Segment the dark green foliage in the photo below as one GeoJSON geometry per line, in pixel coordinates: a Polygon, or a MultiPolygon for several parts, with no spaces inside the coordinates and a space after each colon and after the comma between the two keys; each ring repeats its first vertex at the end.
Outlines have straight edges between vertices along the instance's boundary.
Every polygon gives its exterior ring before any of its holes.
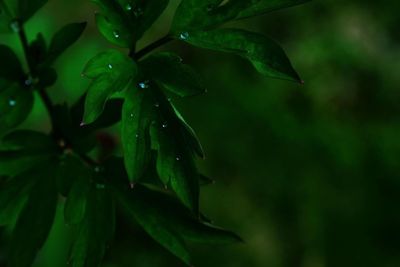
{"type": "Polygon", "coordinates": [[[66,198],[64,205],[64,221],[72,229],[73,237],[69,258],[70,264],[75,267],[100,266],[107,246],[112,242],[116,225],[116,205],[137,222],[146,232],[168,250],[187,264],[192,264],[185,242],[228,243],[242,241],[236,234],[211,225],[199,209],[200,186],[213,182],[199,172],[196,165],[196,157],[204,158],[204,151],[195,133],[171,101],[169,94],[184,97],[194,96],[205,92],[205,83],[198,73],[173,53],[161,52],[146,56],[159,45],[174,38],[198,47],[236,54],[249,60],[260,73],[274,78],[301,81],[286,55],[277,43],[261,35],[237,29],[214,29],[227,22],[297,4],[305,1],[207,0],[183,0],[179,6],[169,35],[140,51],[136,51],[136,44],[166,9],[169,0],[92,0],[102,11],[96,15],[97,26],[106,39],[116,45],[130,49],[129,56],[120,51],[112,50],[100,53],[88,62],[81,75],[93,80],[86,93],[71,107],[66,104],[54,105],[46,92],[46,88],[55,84],[58,75],[52,64],[83,34],[86,23],[71,23],[55,33],[48,45],[40,32],[31,43],[26,38],[24,24],[46,1],[33,0],[0,1],[0,29],[11,29],[19,35],[25,53],[28,69],[24,70],[18,58],[10,48],[0,44],[0,136],[4,136],[0,144],[0,175],[5,177],[0,189],[0,225],[11,225],[13,230],[9,256],[9,267],[29,267],[46,240],[54,219],[59,194],[66,198]],[[25,130],[14,130],[29,116],[34,100],[34,92],[38,93],[49,113],[52,129],[48,134],[25,130]],[[97,136],[98,130],[112,126],[120,122],[123,157],[117,158],[110,154],[94,157],[96,150],[102,147],[102,140],[97,136]]]}

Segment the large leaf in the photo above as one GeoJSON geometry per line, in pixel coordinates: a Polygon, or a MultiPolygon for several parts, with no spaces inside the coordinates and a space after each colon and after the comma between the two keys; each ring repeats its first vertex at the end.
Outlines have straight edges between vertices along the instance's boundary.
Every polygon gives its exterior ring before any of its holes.
{"type": "Polygon", "coordinates": [[[86,27],[86,22],[81,23],[72,23],[65,26],[56,33],[53,37],[50,44],[48,53],[48,57],[47,59],[49,63],[53,62],[56,59],[68,48],[78,40],[86,27]]]}
{"type": "Polygon", "coordinates": [[[85,105],[85,111],[83,121],[84,124],[88,124],[94,122],[101,114],[107,101],[113,94],[126,88],[131,81],[136,78],[137,72],[137,66],[129,57],[115,50],[111,50],[106,52],[101,53],[89,61],[83,72],[84,75],[90,78],[94,79],[88,90],[85,105]]]}
{"type": "Polygon", "coordinates": [[[184,32],[189,31],[214,28],[237,17],[237,16],[244,8],[249,7],[254,0],[232,0],[228,1],[220,0],[183,0],[179,6],[176,12],[172,26],[172,32],[176,34],[180,34],[184,32]]]}
{"type": "Polygon", "coordinates": [[[15,227],[13,231],[10,247],[9,266],[14,267],[30,267],[38,251],[43,245],[46,240],[54,219],[57,203],[57,192],[53,175],[53,170],[50,163],[48,163],[35,172],[30,172],[30,178],[35,181],[29,193],[29,196],[19,216],[15,227]]]}
{"type": "Polygon", "coordinates": [[[263,14],[271,12],[277,10],[293,6],[302,4],[311,1],[309,0],[260,0],[248,7],[243,10],[239,13],[238,18],[245,18],[263,14]]]}
{"type": "Polygon", "coordinates": [[[138,185],[132,191],[120,188],[117,192],[117,196],[124,210],[130,215],[134,217],[137,221],[146,231],[150,235],[173,254],[189,265],[191,264],[191,260],[185,245],[184,240],[199,242],[222,243],[230,243],[242,240],[238,236],[231,232],[204,223],[198,220],[189,210],[173,197],[161,191],[150,189],[144,186],[138,185]]]}
{"type": "Polygon", "coordinates": [[[126,93],[125,101],[123,106],[122,117],[121,136],[124,153],[124,159],[127,172],[131,183],[137,182],[142,176],[149,162],[151,153],[150,130],[150,124],[154,118],[155,110],[153,93],[147,88],[131,88],[126,93]]]}
{"type": "Polygon", "coordinates": [[[262,74],[270,77],[300,82],[302,81],[292,66],[288,58],[283,50],[276,42],[269,38],[259,34],[237,29],[217,29],[219,30],[207,31],[199,31],[188,33],[182,39],[191,44],[199,47],[224,52],[233,53],[249,60],[258,71],[262,74]]]}
{"type": "Polygon", "coordinates": [[[1,109],[0,118],[0,137],[6,133],[16,127],[24,121],[27,117],[31,111],[33,106],[33,93],[26,88],[21,88],[18,84],[14,82],[10,82],[0,79],[0,111],[1,109]]]}
{"type": "Polygon", "coordinates": [[[107,188],[96,188],[92,186],[87,192],[85,202],[86,204],[84,217],[82,222],[74,227],[77,231],[75,237],[71,250],[70,261],[74,267],[84,267],[91,266],[95,267],[100,266],[106,247],[113,238],[115,225],[115,210],[114,203],[107,188]]]}
{"type": "Polygon", "coordinates": [[[183,97],[191,96],[203,93],[205,92],[205,86],[200,76],[197,72],[187,65],[182,63],[182,59],[173,53],[163,52],[161,53],[157,53],[150,56],[141,62],[141,66],[148,76],[157,82],[163,87],[177,95],[183,97]]]}
{"type": "Polygon", "coordinates": [[[161,180],[166,185],[170,185],[184,204],[188,206],[194,213],[198,213],[199,183],[199,176],[194,161],[194,155],[191,143],[188,142],[187,136],[187,130],[180,119],[177,116],[173,107],[170,102],[161,91],[157,91],[157,88],[153,88],[157,93],[158,116],[156,122],[153,126],[153,146],[158,150],[157,161],[157,171],[161,180]]]}

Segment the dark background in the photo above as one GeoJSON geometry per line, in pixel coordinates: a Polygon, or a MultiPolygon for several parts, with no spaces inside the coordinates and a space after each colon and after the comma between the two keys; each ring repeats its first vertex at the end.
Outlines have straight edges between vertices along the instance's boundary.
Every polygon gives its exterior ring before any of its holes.
{"type": "MultiPolygon", "coordinates": [[[[272,13],[258,18],[236,22],[229,25],[267,34],[280,42],[305,82],[303,86],[288,82],[273,80],[261,76],[244,60],[231,55],[201,50],[177,43],[173,43],[163,48],[178,52],[184,60],[202,73],[208,84],[208,93],[199,97],[174,100],[198,133],[207,154],[207,160],[198,163],[202,171],[216,180],[216,184],[203,188],[201,204],[203,210],[215,223],[236,231],[246,240],[245,244],[226,246],[191,246],[197,267],[240,267],[244,266],[265,267],[366,267],[370,266],[395,267],[400,266],[400,105],[400,30],[400,2],[395,0],[368,1],[364,0],[315,0],[308,4],[272,13]]],[[[93,13],[97,8],[88,1],[74,0],[53,0],[28,23],[27,30],[32,39],[40,30],[48,39],[65,23],[89,20],[89,26],[83,38],[58,61],[59,81],[49,92],[57,102],[74,102],[86,89],[89,82],[79,75],[85,63],[97,53],[111,46],[100,36],[93,23],[93,13]]],[[[183,265],[150,239],[140,229],[121,219],[115,243],[110,247],[104,267],[175,267],[183,265]]],[[[60,202],[60,211],[48,242],[38,257],[36,267],[65,266],[68,244],[69,231],[63,224],[60,202]]],[[[163,36],[177,1],[173,1],[172,5],[142,41],[141,46],[163,36]]],[[[34,112],[24,127],[47,130],[49,126],[43,106],[37,101],[34,112]]],[[[21,52],[17,36],[0,36],[1,42],[10,44],[21,52]]],[[[116,128],[109,131],[114,135],[119,135],[116,128]]]]}

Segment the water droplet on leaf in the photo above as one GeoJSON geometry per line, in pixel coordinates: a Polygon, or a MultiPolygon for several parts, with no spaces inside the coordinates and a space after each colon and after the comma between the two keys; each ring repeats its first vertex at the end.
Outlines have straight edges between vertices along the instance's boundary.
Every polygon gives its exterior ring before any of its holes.
{"type": "Polygon", "coordinates": [[[158,107],[159,109],[160,105],[159,103],[155,103],[154,105],[157,109],[158,107]]]}
{"type": "Polygon", "coordinates": [[[179,161],[180,161],[180,157],[176,157],[176,160],[179,161]]]}
{"type": "Polygon", "coordinates": [[[108,68],[110,69],[114,69],[113,68],[112,64],[108,64],[108,68]]]}
{"type": "Polygon", "coordinates": [[[120,35],[119,31],[114,31],[113,33],[114,37],[118,39],[119,37],[120,39],[120,35]]]}
{"type": "Polygon", "coordinates": [[[132,6],[129,2],[126,6],[126,10],[131,11],[132,10],[132,6]]]}
{"type": "Polygon", "coordinates": [[[140,7],[138,7],[133,11],[135,16],[135,17],[139,17],[139,16],[143,15],[144,12],[143,11],[140,7]]]}
{"type": "Polygon", "coordinates": [[[20,27],[20,23],[16,20],[12,21],[10,24],[10,28],[11,28],[13,32],[17,33],[20,32],[21,28],[20,27]]]}
{"type": "Polygon", "coordinates": [[[17,103],[15,99],[14,98],[10,98],[8,101],[9,106],[13,107],[16,106],[17,103]]]}
{"type": "Polygon", "coordinates": [[[184,32],[180,34],[179,38],[182,40],[187,40],[189,37],[189,33],[188,32],[184,32]]]}
{"type": "Polygon", "coordinates": [[[144,89],[149,88],[149,82],[147,79],[146,81],[141,82],[137,85],[142,89],[144,89]]]}
{"type": "Polygon", "coordinates": [[[168,127],[168,123],[166,122],[165,121],[162,125],[162,128],[167,128],[168,127]]]}

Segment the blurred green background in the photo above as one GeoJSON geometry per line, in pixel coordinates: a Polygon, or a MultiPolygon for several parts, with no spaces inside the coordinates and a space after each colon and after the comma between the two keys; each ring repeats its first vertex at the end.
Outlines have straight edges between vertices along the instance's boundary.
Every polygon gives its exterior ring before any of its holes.
{"type": "MultiPolygon", "coordinates": [[[[324,267],[369,266],[400,267],[400,115],[400,15],[400,2],[395,0],[368,1],[364,0],[315,0],[308,4],[227,25],[248,29],[269,35],[281,43],[305,82],[303,86],[288,82],[267,79],[257,74],[247,62],[231,55],[201,50],[174,42],[162,48],[175,51],[202,73],[208,84],[208,93],[198,97],[174,100],[197,132],[207,153],[207,160],[198,163],[202,171],[216,180],[216,184],[202,188],[201,207],[215,223],[236,231],[246,240],[245,244],[228,246],[191,246],[195,260],[195,266],[212,267],[324,267]]],[[[79,76],[84,64],[97,53],[110,47],[97,31],[93,22],[93,13],[97,8],[88,1],[76,0],[53,0],[27,24],[28,35],[33,38],[39,30],[49,39],[65,23],[89,20],[89,25],[83,38],[58,61],[59,81],[49,92],[56,101],[73,103],[86,89],[88,81],[79,76]]],[[[177,267],[183,265],[154,242],[139,228],[120,218],[115,242],[108,251],[104,267],[177,267]]],[[[63,224],[60,211],[51,235],[38,258],[36,267],[52,267],[65,266],[68,246],[69,230],[63,224]]],[[[142,46],[164,35],[178,1],[172,1],[172,5],[141,42],[142,46]]],[[[43,106],[37,101],[34,112],[24,127],[49,130],[48,121],[43,106]]],[[[18,51],[22,51],[16,36],[0,36],[0,42],[10,44],[18,51]]],[[[111,130],[116,139],[118,132],[111,130]]]]}

